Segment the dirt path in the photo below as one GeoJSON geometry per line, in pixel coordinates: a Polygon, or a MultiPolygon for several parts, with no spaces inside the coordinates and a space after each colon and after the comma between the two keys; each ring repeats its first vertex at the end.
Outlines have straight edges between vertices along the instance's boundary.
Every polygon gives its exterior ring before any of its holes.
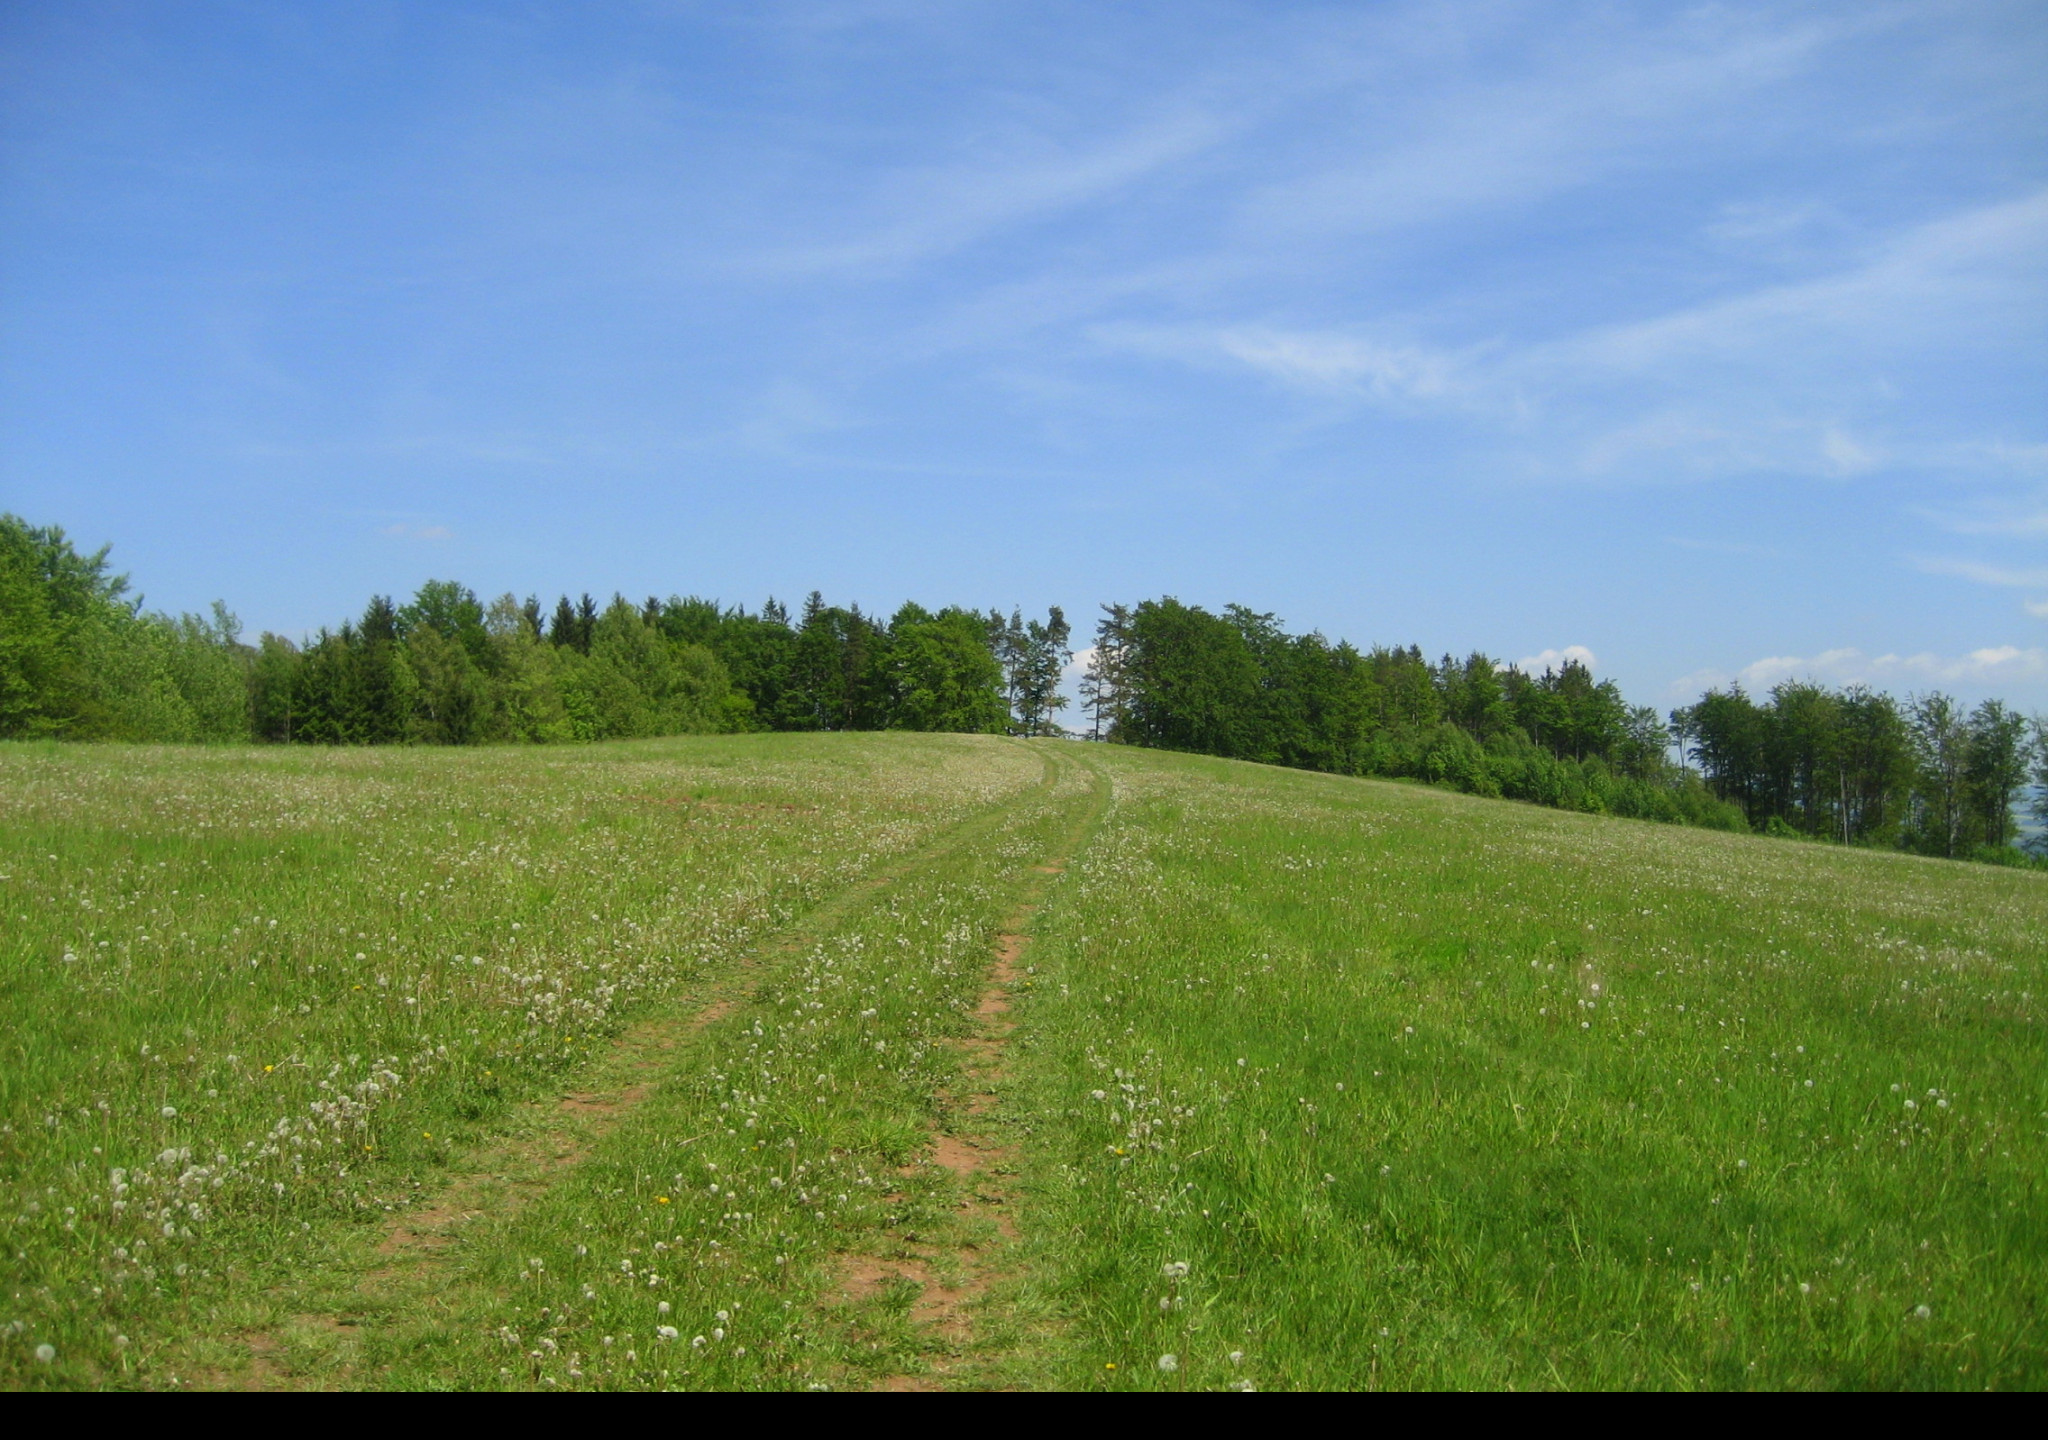
{"type": "Polygon", "coordinates": [[[1062,766],[1047,756],[1044,776],[1023,792],[946,830],[923,847],[852,883],[738,959],[720,979],[684,1005],[634,1023],[579,1075],[576,1089],[520,1107],[492,1141],[453,1166],[451,1175],[430,1199],[391,1218],[346,1274],[321,1274],[263,1321],[229,1338],[224,1351],[181,1367],[190,1384],[223,1388],[313,1388],[350,1382],[354,1334],[361,1316],[435,1308],[453,1247],[478,1223],[502,1224],[563,1179],[673,1070],[691,1039],[745,1004],[777,965],[815,946],[887,891],[967,847],[1025,807],[1046,803],[1056,788],[1062,766]],[[338,1361],[316,1374],[286,1364],[286,1355],[327,1352],[338,1361]]]}
{"type": "Polygon", "coordinates": [[[958,1043],[962,1061],[958,1091],[943,1097],[943,1118],[934,1131],[930,1152],[917,1163],[947,1171],[955,1194],[957,1237],[945,1246],[926,1246],[889,1258],[852,1254],[845,1259],[836,1302],[859,1304],[905,1284],[917,1287],[909,1321],[928,1336],[938,1356],[920,1373],[898,1373],[880,1379],[874,1388],[897,1391],[940,1390],[990,1358],[976,1352],[997,1281],[1016,1278],[1012,1246],[1019,1236],[1008,1208],[1016,1154],[997,1134],[997,1088],[1005,1077],[1005,1052],[1015,1026],[1008,1018],[1013,993],[1028,980],[1029,926],[1050,885],[1083,847],[1109,804],[1109,778],[1090,764],[1094,780],[1089,805],[1055,850],[1021,877],[1015,904],[997,933],[986,983],[976,1008],[978,1033],[958,1043]]]}

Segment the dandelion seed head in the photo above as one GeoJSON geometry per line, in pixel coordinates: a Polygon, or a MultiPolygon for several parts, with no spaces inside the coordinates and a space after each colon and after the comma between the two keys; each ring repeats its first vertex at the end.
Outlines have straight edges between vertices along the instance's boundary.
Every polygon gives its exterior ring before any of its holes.
{"type": "Polygon", "coordinates": [[[1157,1367],[1161,1372],[1168,1373],[1176,1372],[1181,1365],[1176,1355],[1169,1353],[1160,1356],[1157,1362],[1157,1367]]]}

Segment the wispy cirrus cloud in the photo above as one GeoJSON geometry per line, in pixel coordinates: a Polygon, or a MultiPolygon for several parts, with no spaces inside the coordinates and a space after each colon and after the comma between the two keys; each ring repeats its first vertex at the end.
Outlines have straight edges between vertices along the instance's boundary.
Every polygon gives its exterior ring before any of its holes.
{"type": "Polygon", "coordinates": [[[858,207],[869,215],[854,218],[847,236],[822,242],[770,248],[730,259],[734,269],[764,277],[793,278],[860,272],[899,273],[1016,226],[1043,221],[1080,206],[1107,201],[1167,167],[1190,158],[1215,144],[1230,128],[1224,120],[1197,108],[1138,124],[1105,141],[1087,146],[1066,145],[1043,135],[1025,133],[977,147],[977,153],[951,163],[903,169],[881,181],[858,207]]]}
{"type": "Polygon", "coordinates": [[[1256,372],[1282,386],[1312,394],[1378,402],[1451,400],[1460,383],[1461,358],[1448,352],[1336,332],[1304,332],[1259,325],[1221,327],[1113,324],[1093,327],[1089,337],[1106,349],[1172,360],[1192,367],[1256,372]]]}
{"type": "MultiPolygon", "coordinates": [[[[2048,189],[2012,201],[1978,207],[1908,229],[1838,272],[1681,308],[1649,319],[1580,329],[1554,339],[1520,343],[1506,336],[1459,346],[1413,338],[1429,327],[1410,316],[1399,339],[1370,324],[1314,329],[1259,323],[1094,326],[1089,335],[1107,347],[1211,369],[1233,366],[1314,398],[1344,397],[1366,405],[1431,405],[1458,412],[1519,452],[1534,475],[1598,478],[1647,473],[1671,478],[1768,471],[1849,479],[1904,463],[1939,464],[1954,446],[1889,442],[1872,431],[1895,426],[1897,408],[1872,381],[1875,366],[1917,347],[1971,348],[2016,339],[2013,327],[2048,299],[2048,189]]],[[[2031,448],[2007,446],[2015,463],[2027,462],[2031,448]]]]}
{"type": "Polygon", "coordinates": [[[1484,48],[1483,34],[1505,17],[1468,6],[1467,13],[1441,8],[1410,17],[1399,31],[1364,35],[1351,61],[1359,87],[1333,137],[1343,143],[1340,158],[1319,156],[1299,172],[1257,187],[1243,204],[1239,234],[1250,243],[1297,253],[1304,243],[1385,233],[1512,205],[1524,205],[1579,188],[1612,173],[1663,163],[1674,133],[1696,128],[1713,109],[1796,74],[1826,42],[1833,27],[1809,22],[1786,27],[1739,21],[1577,33],[1568,25],[1529,43],[1532,64],[1512,80],[1469,74],[1462,83],[1434,87],[1428,103],[1395,116],[1376,97],[1399,90],[1405,72],[1424,75],[1484,48]]]}
{"type": "Polygon", "coordinates": [[[1924,557],[1915,561],[1915,567],[1924,573],[1957,577],[1982,585],[2007,588],[2048,589],[2048,569],[2019,569],[1962,559],[1938,557],[1924,557]]]}

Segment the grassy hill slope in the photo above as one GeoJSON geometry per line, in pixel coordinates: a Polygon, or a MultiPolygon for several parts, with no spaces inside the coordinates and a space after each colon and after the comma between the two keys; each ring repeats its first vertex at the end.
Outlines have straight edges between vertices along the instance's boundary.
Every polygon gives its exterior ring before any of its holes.
{"type": "Polygon", "coordinates": [[[1634,1386],[2040,1385],[2046,1379],[2041,1309],[2048,1266],[2048,1038],[2042,1026],[2048,892],[2043,876],[1563,814],[1406,787],[1111,750],[1116,803],[1040,926],[1020,1109],[1042,1116],[1031,1143],[1044,1186],[1033,1225],[1057,1308],[1084,1317],[1056,1375],[1077,1384],[1108,1363],[1188,1384],[1634,1386]]]}
{"type": "Polygon", "coordinates": [[[1412,787],[1067,742],[881,735],[690,738],[559,751],[275,751],[0,746],[0,1186],[1,1384],[23,1385],[518,1386],[2038,1386],[2048,1379],[2042,1174],[2048,1174],[2048,876],[1558,813],[1412,787]]]}

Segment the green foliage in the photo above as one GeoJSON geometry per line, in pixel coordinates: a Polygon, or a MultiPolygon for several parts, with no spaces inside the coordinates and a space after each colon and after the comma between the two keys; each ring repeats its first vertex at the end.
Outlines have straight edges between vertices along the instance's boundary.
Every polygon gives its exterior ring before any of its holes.
{"type": "Polygon", "coordinates": [[[952,607],[933,617],[914,605],[905,605],[889,626],[889,667],[895,729],[1002,734],[1008,718],[999,693],[1003,674],[988,645],[983,620],[973,612],[952,607]]]}
{"type": "Polygon", "coordinates": [[[1289,636],[1272,616],[1234,605],[1221,617],[1170,598],[1111,608],[1097,634],[1091,702],[1117,741],[1346,774],[1413,778],[1482,796],[1511,798],[1558,808],[1720,828],[1744,828],[1743,814],[1666,758],[1670,733],[1649,707],[1629,708],[1613,682],[1597,682],[1578,661],[1534,677],[1477,654],[1431,666],[1417,647],[1358,650],[1315,634],[1289,636]]]}
{"type": "Polygon", "coordinates": [[[80,556],[60,529],[31,527],[14,515],[0,515],[0,736],[145,741],[230,741],[248,738],[248,650],[237,643],[238,624],[218,603],[210,617],[145,614],[125,597],[127,579],[107,573],[107,549],[80,556]]]}
{"type": "Polygon", "coordinates": [[[1129,620],[1125,719],[1113,738],[1133,744],[1243,758],[1263,758],[1270,747],[1254,722],[1261,706],[1262,678],[1257,658],[1238,627],[1228,621],[1170,597],[1137,605],[1129,620]]]}
{"type": "MultiPolygon", "coordinates": [[[[358,619],[300,645],[267,633],[252,649],[223,605],[206,618],[142,613],[102,551],[81,556],[61,531],[0,515],[0,736],[142,741],[397,744],[551,743],[758,730],[907,730],[1057,736],[1072,632],[1059,606],[1041,620],[905,604],[888,623],[811,593],[797,621],[772,597],[757,614],[699,597],[557,601],[548,620],[538,597],[484,602],[457,581],[430,579],[403,605],[377,595],[358,619]]],[[[1997,700],[1968,711],[1941,693],[1915,697],[1903,708],[1886,694],[1785,682],[1761,704],[1733,686],[1661,718],[1573,660],[1535,676],[1477,653],[1429,664],[1418,647],[1360,649],[1316,634],[1289,635],[1274,616],[1231,604],[1220,616],[1168,597],[1105,609],[1079,690],[1095,738],[1350,775],[1399,777],[1560,808],[1722,828],[1746,827],[1956,857],[2011,848],[2031,775],[2037,812],[2048,826],[2048,736],[1997,700]]]]}

